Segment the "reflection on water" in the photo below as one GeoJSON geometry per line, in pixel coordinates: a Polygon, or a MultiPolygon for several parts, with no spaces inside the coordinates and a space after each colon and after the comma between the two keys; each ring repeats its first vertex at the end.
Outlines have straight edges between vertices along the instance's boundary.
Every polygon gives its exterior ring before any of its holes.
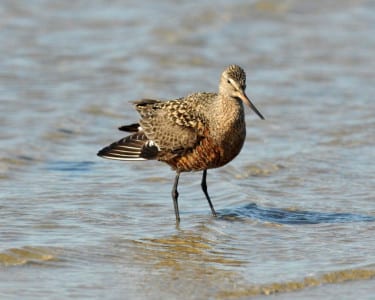
{"type": "Polygon", "coordinates": [[[155,263],[155,267],[162,267],[166,266],[176,268],[181,268],[183,263],[185,263],[188,257],[189,263],[199,265],[203,262],[210,265],[212,268],[216,264],[221,268],[224,266],[239,266],[244,263],[239,260],[227,258],[226,259],[224,253],[215,252],[215,245],[213,241],[197,235],[193,232],[181,232],[177,235],[174,235],[167,238],[149,239],[145,239],[135,242],[139,248],[139,251],[143,253],[145,257],[156,257],[159,259],[155,263]],[[148,251],[152,252],[152,255],[144,253],[148,251]]]}
{"type": "Polygon", "coordinates": [[[54,298],[119,299],[124,294],[130,299],[244,299],[272,294],[274,298],[290,299],[297,293],[299,299],[338,299],[354,293],[356,299],[370,299],[375,294],[374,275],[375,266],[374,151],[375,26],[374,2],[370,1],[273,1],[215,1],[184,2],[118,1],[50,1],[2,0],[0,4],[0,93],[0,299],[43,299],[54,298]],[[181,176],[180,192],[181,224],[176,228],[170,191],[174,176],[169,167],[157,162],[123,163],[100,160],[96,155],[98,148],[124,136],[116,128],[122,124],[136,122],[138,118],[130,101],[142,98],[177,98],[196,91],[216,91],[220,74],[224,67],[233,63],[241,64],[247,73],[247,94],[267,118],[263,123],[246,109],[247,137],[241,154],[227,166],[208,172],[208,188],[219,217],[212,217],[200,187],[201,173],[188,173],[181,176]]]}
{"type": "Polygon", "coordinates": [[[158,281],[157,285],[168,294],[184,294],[194,298],[206,298],[210,297],[209,290],[219,290],[225,287],[229,289],[242,279],[237,274],[233,269],[243,265],[245,262],[228,256],[223,252],[218,251],[214,241],[203,237],[193,232],[186,232],[182,231],[175,235],[164,238],[146,239],[134,242],[136,249],[134,259],[139,263],[149,265],[151,274],[163,274],[162,278],[156,279],[151,276],[153,281],[158,281]]]}

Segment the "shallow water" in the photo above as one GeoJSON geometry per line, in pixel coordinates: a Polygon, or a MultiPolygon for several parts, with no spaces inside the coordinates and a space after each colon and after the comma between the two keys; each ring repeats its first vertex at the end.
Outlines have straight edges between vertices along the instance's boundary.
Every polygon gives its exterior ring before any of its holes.
{"type": "Polygon", "coordinates": [[[303,299],[372,299],[375,289],[375,191],[374,159],[375,29],[374,3],[370,1],[227,1],[194,3],[113,1],[84,2],[10,1],[0,3],[0,81],[0,124],[1,128],[0,183],[0,299],[85,299],[241,299],[254,298],[289,299],[294,296],[303,299]],[[248,95],[267,119],[263,122],[247,109],[247,139],[241,154],[226,167],[208,171],[208,188],[219,218],[213,218],[200,187],[201,173],[182,174],[179,185],[181,225],[176,227],[170,194],[174,175],[167,166],[157,162],[124,163],[100,159],[95,154],[100,148],[122,137],[116,127],[138,120],[129,101],[144,97],[175,98],[197,91],[216,91],[221,70],[230,63],[238,63],[247,71],[248,95]]]}

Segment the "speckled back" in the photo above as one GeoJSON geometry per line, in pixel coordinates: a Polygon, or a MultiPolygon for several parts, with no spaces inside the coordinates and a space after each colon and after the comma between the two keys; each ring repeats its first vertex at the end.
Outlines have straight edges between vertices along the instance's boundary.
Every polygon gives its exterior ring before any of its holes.
{"type": "Polygon", "coordinates": [[[209,109],[218,94],[212,93],[196,93],[183,98],[163,102],[145,103],[141,101],[135,105],[141,116],[140,124],[148,138],[156,142],[161,150],[169,150],[176,151],[182,149],[193,147],[199,140],[203,133],[204,128],[208,125],[208,120],[202,112],[209,109]]]}

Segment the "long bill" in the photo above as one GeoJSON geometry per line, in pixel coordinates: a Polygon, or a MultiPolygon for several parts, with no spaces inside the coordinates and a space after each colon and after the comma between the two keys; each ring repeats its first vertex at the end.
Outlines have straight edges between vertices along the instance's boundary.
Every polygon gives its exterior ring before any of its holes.
{"type": "Polygon", "coordinates": [[[255,106],[249,99],[243,90],[241,93],[240,91],[238,95],[240,99],[256,113],[260,118],[264,120],[265,119],[261,113],[258,110],[255,106]]]}

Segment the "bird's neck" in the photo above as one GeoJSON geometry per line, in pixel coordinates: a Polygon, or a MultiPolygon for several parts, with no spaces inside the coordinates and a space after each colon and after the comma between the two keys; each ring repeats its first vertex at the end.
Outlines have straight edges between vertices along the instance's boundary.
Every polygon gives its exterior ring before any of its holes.
{"type": "MultiPolygon", "coordinates": [[[[215,106],[213,114],[215,119],[212,124],[215,128],[215,132],[221,132],[221,138],[225,136],[233,133],[233,130],[243,131],[245,127],[244,114],[244,108],[241,100],[239,100],[226,96],[225,97],[219,94],[217,98],[217,102],[215,106]]],[[[219,136],[216,138],[220,138],[219,136]]]]}
{"type": "Polygon", "coordinates": [[[221,96],[219,93],[218,98],[218,105],[217,103],[218,114],[219,112],[221,117],[227,121],[231,121],[235,122],[239,120],[244,118],[244,109],[242,101],[228,96],[221,96]]]}

